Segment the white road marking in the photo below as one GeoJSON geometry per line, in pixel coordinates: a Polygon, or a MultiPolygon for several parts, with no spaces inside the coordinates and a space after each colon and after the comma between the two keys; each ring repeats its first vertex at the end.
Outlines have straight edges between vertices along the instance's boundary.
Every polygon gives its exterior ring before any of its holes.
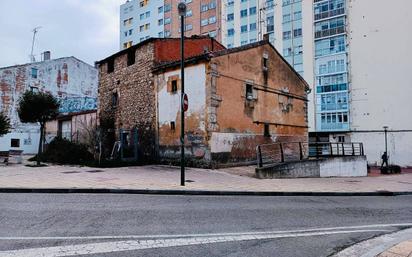
{"type": "Polygon", "coordinates": [[[6,251],[0,251],[0,257],[16,257],[20,256],[29,257],[59,257],[85,255],[138,250],[181,246],[198,245],[216,243],[255,240],[262,240],[269,239],[302,237],[331,235],[336,234],[361,233],[370,232],[387,232],[390,230],[378,229],[360,229],[356,230],[322,231],[316,232],[290,233],[269,233],[238,233],[240,234],[233,233],[230,235],[193,237],[189,238],[158,239],[144,240],[134,240],[110,242],[92,243],[51,247],[36,248],[16,250],[6,251]]]}
{"type": "Polygon", "coordinates": [[[397,223],[393,224],[376,224],[353,226],[330,227],[326,228],[316,228],[293,230],[277,231],[255,232],[224,233],[193,234],[159,235],[135,235],[115,236],[117,235],[109,236],[76,236],[54,237],[0,237],[0,240],[95,240],[126,239],[141,239],[148,238],[152,239],[159,238],[175,238],[198,237],[225,236],[240,235],[258,235],[273,234],[292,233],[326,231],[340,230],[363,229],[379,228],[392,227],[412,227],[412,223],[397,223]]]}

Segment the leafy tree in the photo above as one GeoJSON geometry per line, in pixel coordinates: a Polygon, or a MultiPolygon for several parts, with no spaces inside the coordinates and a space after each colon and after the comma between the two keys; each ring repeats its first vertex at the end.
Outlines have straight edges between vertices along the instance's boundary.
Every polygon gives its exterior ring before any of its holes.
{"type": "Polygon", "coordinates": [[[37,165],[40,165],[40,156],[42,152],[44,135],[45,123],[56,118],[58,114],[58,110],[60,105],[58,100],[49,93],[39,92],[26,91],[22,96],[19,101],[18,114],[21,122],[26,123],[40,123],[40,139],[38,148],[37,161],[37,165]]]}
{"type": "Polygon", "coordinates": [[[2,136],[8,133],[11,127],[9,118],[5,115],[2,113],[0,113],[0,136],[2,136]]]}

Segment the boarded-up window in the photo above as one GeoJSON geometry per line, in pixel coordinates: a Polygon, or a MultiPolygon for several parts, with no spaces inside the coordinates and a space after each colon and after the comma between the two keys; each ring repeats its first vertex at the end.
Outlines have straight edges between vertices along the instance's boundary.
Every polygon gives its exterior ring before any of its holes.
{"type": "Polygon", "coordinates": [[[107,73],[112,73],[114,70],[114,58],[110,59],[109,59],[107,63],[107,73]]]}
{"type": "Polygon", "coordinates": [[[127,65],[129,66],[134,64],[135,62],[135,50],[133,49],[134,50],[129,50],[128,54],[127,55],[127,65]]]}

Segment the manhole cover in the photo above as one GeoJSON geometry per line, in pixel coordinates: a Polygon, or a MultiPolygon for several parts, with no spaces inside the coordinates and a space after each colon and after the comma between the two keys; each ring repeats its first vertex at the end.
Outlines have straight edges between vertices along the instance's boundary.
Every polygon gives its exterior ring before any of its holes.
{"type": "Polygon", "coordinates": [[[81,173],[78,171],[68,171],[64,172],[61,173],[65,174],[70,174],[81,173]]]}
{"type": "Polygon", "coordinates": [[[87,171],[84,172],[92,173],[105,172],[102,170],[89,170],[87,171]]]}

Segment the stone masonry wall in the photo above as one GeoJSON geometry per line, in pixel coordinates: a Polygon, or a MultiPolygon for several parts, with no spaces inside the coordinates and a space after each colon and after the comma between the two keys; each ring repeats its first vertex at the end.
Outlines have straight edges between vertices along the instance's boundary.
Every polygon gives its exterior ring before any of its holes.
{"type": "Polygon", "coordinates": [[[136,48],[130,49],[136,52],[135,59],[135,64],[127,66],[127,54],[116,57],[114,63],[114,71],[111,73],[107,73],[107,62],[100,65],[100,74],[99,97],[100,104],[99,109],[99,117],[101,120],[107,118],[113,118],[115,124],[117,141],[119,138],[119,129],[138,129],[138,141],[140,158],[153,159],[155,155],[155,127],[156,123],[155,116],[156,112],[155,99],[155,93],[151,70],[154,64],[154,43],[143,44],[140,48],[136,48]],[[114,95],[117,95],[117,105],[112,104],[114,95]]]}

